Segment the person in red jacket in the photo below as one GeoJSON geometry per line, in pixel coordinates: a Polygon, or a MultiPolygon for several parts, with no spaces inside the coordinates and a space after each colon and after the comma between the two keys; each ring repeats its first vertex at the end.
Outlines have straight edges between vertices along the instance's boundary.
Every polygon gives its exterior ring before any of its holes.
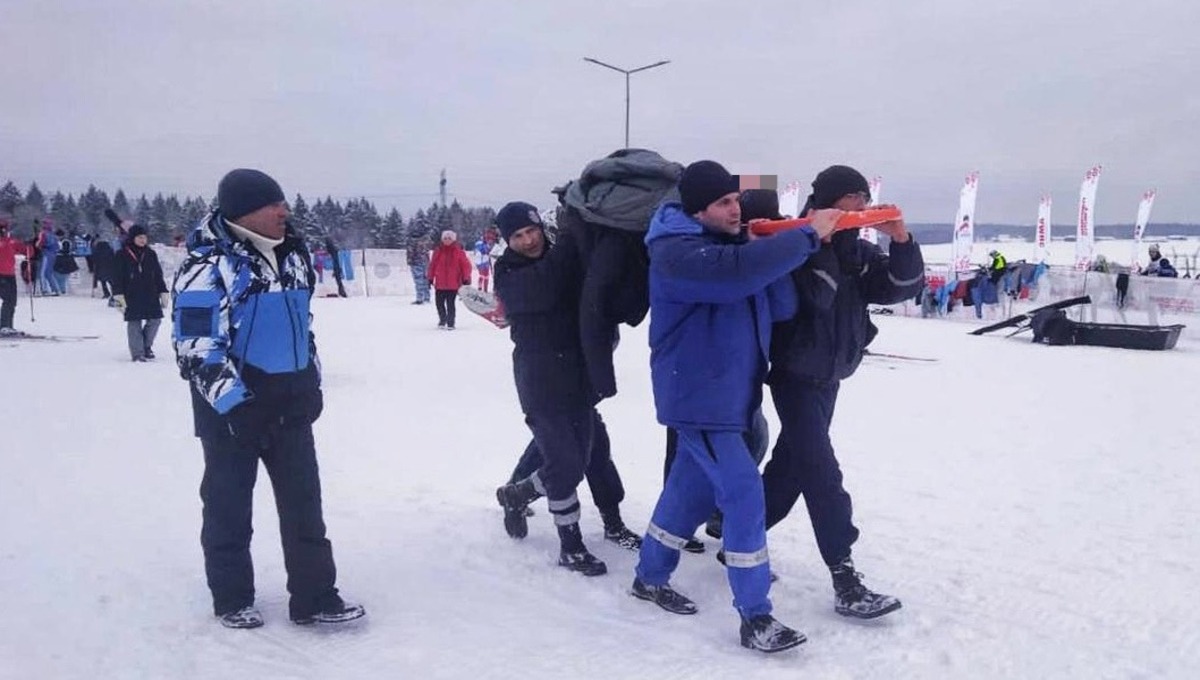
{"type": "Polygon", "coordinates": [[[461,286],[471,284],[472,266],[457,238],[457,234],[451,230],[444,230],[441,235],[441,243],[433,252],[427,276],[435,290],[435,304],[438,313],[440,329],[451,330],[455,329],[455,302],[458,290],[461,286]]]}
{"type": "Polygon", "coordinates": [[[13,325],[17,295],[16,272],[16,255],[28,256],[25,243],[20,240],[10,236],[8,223],[0,220],[0,334],[14,332],[13,325]]]}

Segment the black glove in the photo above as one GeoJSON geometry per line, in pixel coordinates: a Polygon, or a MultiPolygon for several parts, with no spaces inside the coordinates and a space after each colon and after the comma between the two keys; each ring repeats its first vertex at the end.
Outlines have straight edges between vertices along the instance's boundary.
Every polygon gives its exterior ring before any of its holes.
{"type": "Polygon", "coordinates": [[[250,400],[238,405],[225,416],[227,426],[231,435],[241,443],[259,449],[264,449],[268,447],[274,437],[278,424],[277,419],[273,422],[268,412],[264,409],[255,400],[250,400]]]}

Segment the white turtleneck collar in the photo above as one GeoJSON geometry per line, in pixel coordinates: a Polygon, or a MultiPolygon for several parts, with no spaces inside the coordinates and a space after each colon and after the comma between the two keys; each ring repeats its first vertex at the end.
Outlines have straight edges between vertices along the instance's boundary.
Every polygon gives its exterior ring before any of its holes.
{"type": "Polygon", "coordinates": [[[264,258],[274,269],[278,269],[275,251],[276,247],[283,243],[284,238],[272,239],[252,231],[227,219],[225,221],[235,237],[247,241],[262,254],[264,258]]]}

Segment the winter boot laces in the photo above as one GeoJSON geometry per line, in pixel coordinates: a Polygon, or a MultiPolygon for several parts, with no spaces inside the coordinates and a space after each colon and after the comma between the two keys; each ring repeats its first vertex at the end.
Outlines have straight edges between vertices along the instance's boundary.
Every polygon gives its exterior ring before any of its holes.
{"type": "Polygon", "coordinates": [[[639,599],[653,602],[661,608],[671,613],[683,615],[690,615],[697,613],[697,608],[693,601],[676,591],[668,584],[657,586],[647,585],[639,579],[635,578],[630,591],[633,596],[639,599]]]}
{"type": "Polygon", "coordinates": [[[630,530],[622,523],[616,525],[606,526],[604,534],[605,540],[612,542],[622,548],[633,551],[641,550],[642,538],[630,530]]]}
{"type": "Polygon", "coordinates": [[[740,631],[741,643],[744,647],[767,653],[775,653],[792,648],[804,643],[807,639],[805,635],[781,623],[768,614],[766,614],[742,620],[740,631]]]}
{"type": "Polygon", "coordinates": [[[246,606],[234,611],[228,612],[218,616],[219,622],[225,627],[235,629],[243,629],[256,628],[265,624],[260,612],[253,606],[246,606]]]}
{"type": "Polygon", "coordinates": [[[892,596],[873,592],[862,583],[863,575],[855,570],[852,558],[847,558],[830,568],[835,592],[835,612],[841,615],[861,619],[872,619],[900,609],[902,605],[898,599],[892,596]]]}

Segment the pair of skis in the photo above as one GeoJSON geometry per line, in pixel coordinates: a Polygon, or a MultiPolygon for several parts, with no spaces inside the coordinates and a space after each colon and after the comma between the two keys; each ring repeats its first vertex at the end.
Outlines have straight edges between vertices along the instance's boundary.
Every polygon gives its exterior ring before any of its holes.
{"type": "Polygon", "coordinates": [[[1093,300],[1087,295],[1063,300],[1033,309],[1000,322],[971,331],[970,335],[980,335],[1007,328],[1015,328],[1012,335],[1027,329],[1034,316],[1041,311],[1053,309],[1064,309],[1083,304],[1090,304],[1093,300]]]}
{"type": "Polygon", "coordinates": [[[0,334],[0,342],[7,343],[13,340],[13,344],[26,341],[59,342],[75,342],[79,341],[99,339],[99,335],[56,335],[38,334],[21,331],[0,334]]]}

